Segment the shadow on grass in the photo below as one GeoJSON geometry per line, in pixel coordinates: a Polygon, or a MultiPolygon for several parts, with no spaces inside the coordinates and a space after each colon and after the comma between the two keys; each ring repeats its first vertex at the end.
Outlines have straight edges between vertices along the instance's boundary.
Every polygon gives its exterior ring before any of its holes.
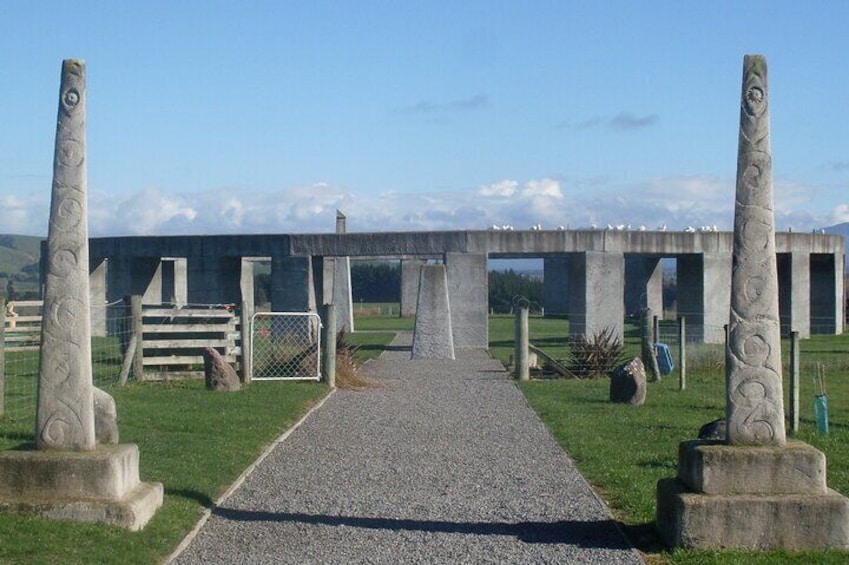
{"type": "Polygon", "coordinates": [[[207,494],[189,489],[173,489],[165,488],[164,491],[166,495],[168,495],[182,498],[196,501],[205,508],[211,508],[214,506],[214,502],[207,494]]]}
{"type": "Polygon", "coordinates": [[[390,351],[411,351],[411,346],[400,346],[373,344],[356,345],[355,347],[357,350],[368,351],[375,351],[379,352],[390,351]]]}
{"type": "Polygon", "coordinates": [[[668,548],[662,543],[656,531],[656,523],[653,521],[640,524],[631,525],[619,524],[621,530],[635,548],[644,553],[658,554],[667,552],[668,548]]]}
{"type": "Polygon", "coordinates": [[[309,525],[342,526],[379,530],[479,535],[513,536],[525,543],[562,543],[584,547],[628,550],[629,546],[619,533],[623,527],[612,520],[580,521],[570,520],[550,522],[464,522],[349,516],[336,516],[316,514],[243,510],[216,507],[211,513],[233,521],[295,522],[309,525]]]}

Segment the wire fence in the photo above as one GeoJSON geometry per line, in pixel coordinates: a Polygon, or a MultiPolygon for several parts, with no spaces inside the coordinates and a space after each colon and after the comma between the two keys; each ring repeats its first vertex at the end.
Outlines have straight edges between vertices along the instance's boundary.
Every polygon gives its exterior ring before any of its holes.
{"type": "Polygon", "coordinates": [[[253,314],[251,321],[252,346],[251,351],[252,380],[320,380],[320,337],[321,319],[315,314],[305,313],[263,312],[253,314]]]}
{"type": "MultiPolygon", "coordinates": [[[[691,390],[707,403],[721,407],[725,406],[726,391],[725,326],[709,328],[691,327],[685,322],[685,345],[681,348],[681,329],[679,320],[659,322],[656,342],[666,345],[675,365],[675,369],[661,378],[677,380],[679,387],[691,390]],[[699,335],[712,334],[724,336],[720,343],[706,343],[699,341],[699,335]],[[685,373],[681,373],[682,352],[684,356],[685,373]]],[[[812,319],[810,337],[799,340],[798,356],[799,414],[801,420],[811,422],[815,420],[814,405],[819,391],[814,387],[820,374],[825,374],[833,392],[830,416],[833,422],[849,424],[849,408],[843,400],[849,396],[849,343],[847,336],[834,334],[834,324],[817,326],[812,319]]],[[[781,339],[782,373],[785,413],[790,420],[792,400],[790,392],[794,369],[791,351],[794,342],[788,335],[781,339]]]]}
{"type": "MultiPolygon", "coordinates": [[[[38,387],[40,352],[38,347],[19,350],[13,347],[4,351],[4,363],[0,369],[3,386],[2,411],[0,418],[0,438],[18,440],[26,442],[34,439],[35,415],[38,387]]],[[[129,340],[128,334],[132,332],[132,318],[125,315],[114,315],[117,311],[104,305],[92,307],[92,318],[103,323],[94,329],[91,341],[92,365],[92,375],[94,386],[107,390],[117,385],[124,360],[126,344],[129,340]],[[106,312],[112,312],[112,316],[106,316],[106,312]]]]}

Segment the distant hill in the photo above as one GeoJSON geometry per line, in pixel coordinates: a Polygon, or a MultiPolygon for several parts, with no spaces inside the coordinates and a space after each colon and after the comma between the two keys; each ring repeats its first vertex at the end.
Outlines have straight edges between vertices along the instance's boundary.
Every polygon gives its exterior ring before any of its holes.
{"type": "Polygon", "coordinates": [[[840,235],[849,240],[849,222],[838,224],[824,228],[824,231],[829,234],[840,235]]]}
{"type": "Polygon", "coordinates": [[[0,239],[0,289],[0,294],[5,296],[9,279],[12,279],[16,292],[20,294],[25,298],[30,298],[33,293],[38,294],[38,287],[40,248],[42,237],[1,234],[0,239]]]}

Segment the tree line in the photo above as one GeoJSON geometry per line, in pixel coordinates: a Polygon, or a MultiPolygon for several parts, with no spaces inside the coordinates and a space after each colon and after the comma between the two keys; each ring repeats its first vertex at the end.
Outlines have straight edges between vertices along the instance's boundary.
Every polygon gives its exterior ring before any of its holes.
{"type": "MultiPolygon", "coordinates": [[[[375,303],[400,302],[401,282],[401,273],[400,264],[396,262],[351,262],[352,301],[356,302],[375,303]]],[[[490,310],[499,313],[506,313],[510,312],[517,297],[523,297],[531,303],[532,309],[538,309],[542,303],[543,280],[511,269],[506,271],[492,271],[488,272],[490,310]]],[[[267,272],[255,275],[255,301],[260,304],[270,302],[270,276],[267,272]]]]}

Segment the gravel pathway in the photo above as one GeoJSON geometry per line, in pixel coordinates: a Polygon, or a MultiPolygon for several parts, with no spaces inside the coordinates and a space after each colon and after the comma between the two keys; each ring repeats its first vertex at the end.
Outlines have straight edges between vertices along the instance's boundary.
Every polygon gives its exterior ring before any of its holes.
{"type": "Polygon", "coordinates": [[[338,390],[291,435],[276,446],[235,491],[216,508],[196,536],[172,562],[176,564],[225,563],[565,563],[642,564],[642,560],[622,536],[605,508],[530,408],[499,362],[490,358],[485,351],[460,351],[457,361],[409,360],[409,334],[398,334],[392,350],[365,365],[363,374],[378,385],[362,392],[338,390]]]}

